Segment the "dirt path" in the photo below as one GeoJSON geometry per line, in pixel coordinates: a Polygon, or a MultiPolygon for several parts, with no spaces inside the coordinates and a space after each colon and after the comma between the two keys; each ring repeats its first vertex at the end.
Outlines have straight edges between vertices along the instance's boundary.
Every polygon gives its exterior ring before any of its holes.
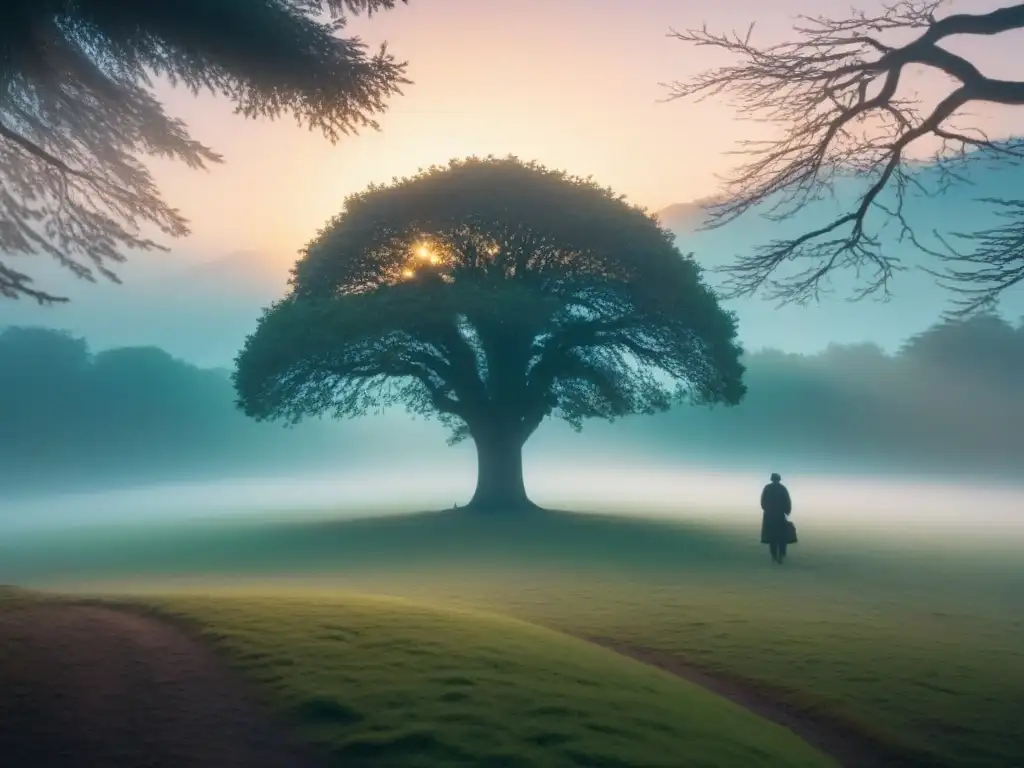
{"type": "Polygon", "coordinates": [[[845,768],[907,768],[923,766],[936,767],[935,760],[905,753],[878,743],[835,721],[786,703],[748,684],[706,671],[688,663],[671,654],[637,647],[606,638],[587,638],[589,641],[641,662],[661,669],[729,700],[765,719],[787,728],[806,742],[834,759],[845,768]]]}
{"type": "Polygon", "coordinates": [[[304,749],[292,743],[251,700],[243,684],[235,678],[211,652],[172,627],[153,619],[104,608],[67,605],[25,608],[0,615],[0,764],[14,768],[253,768],[311,768],[317,764],[304,749]]]}
{"type": "MultiPolygon", "coordinates": [[[[212,652],[173,627],[155,619],[113,609],[91,606],[54,605],[21,609],[0,615],[0,764],[14,768],[243,768],[314,768],[320,764],[306,749],[296,744],[255,705],[244,684],[231,674],[212,652]]],[[[909,755],[900,755],[827,718],[784,703],[748,685],[702,670],[672,655],[627,645],[605,638],[587,638],[592,642],[666,671],[736,703],[755,714],[783,726],[848,768],[884,768],[927,764],[909,755]]]]}

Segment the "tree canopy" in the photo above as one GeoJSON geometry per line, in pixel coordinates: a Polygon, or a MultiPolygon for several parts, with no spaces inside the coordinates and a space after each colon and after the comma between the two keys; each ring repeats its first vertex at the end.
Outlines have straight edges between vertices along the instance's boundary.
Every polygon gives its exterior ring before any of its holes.
{"type": "Polygon", "coordinates": [[[125,259],[125,251],[161,248],[146,230],[177,238],[189,232],[186,219],[162,198],[142,157],[171,158],[196,169],[222,160],[216,152],[191,138],[184,123],[167,115],[151,89],[156,76],[197,93],[205,89],[234,101],[238,113],[250,118],[290,115],[332,141],[361,128],[377,128],[375,117],[405,82],[404,67],[383,48],[372,54],[358,38],[341,38],[347,14],[392,9],[398,0],[94,0],[5,0],[0,15],[0,251],[0,297],[28,296],[44,303],[66,299],[49,293],[11,260],[37,254],[48,255],[83,279],[94,280],[97,274],[116,281],[112,267],[125,259]]]}
{"type": "Polygon", "coordinates": [[[739,407],[707,413],[694,409],[678,410],[661,419],[638,421],[622,431],[622,441],[642,440],[647,448],[681,458],[716,462],[721,457],[731,464],[764,464],[765,457],[807,472],[826,470],[865,473],[937,473],[965,476],[1017,477],[1024,458],[1024,403],[1018,395],[1024,385],[1024,319],[1015,326],[992,314],[977,314],[965,319],[939,323],[912,337],[891,355],[871,344],[831,346],[813,355],[766,350],[744,355],[745,379],[750,392],[739,407]]]}
{"type": "Polygon", "coordinates": [[[84,339],[50,329],[10,327],[0,331],[0,419],[0,487],[3,495],[33,489],[51,492],[78,487],[117,485],[200,476],[205,477],[273,471],[306,470],[325,453],[337,454],[348,450],[343,436],[319,423],[294,432],[247,419],[233,407],[233,390],[228,370],[197,368],[155,347],[116,348],[92,353],[84,339]]]}
{"type": "MultiPolygon", "coordinates": [[[[597,462],[625,454],[659,465],[696,463],[727,468],[764,467],[765,457],[792,472],[929,473],[1016,478],[1024,459],[1024,403],[1018,395],[1024,383],[1024,320],[1014,326],[996,317],[980,315],[961,322],[939,324],[912,338],[891,355],[871,345],[833,346],[816,354],[799,355],[770,350],[744,354],[745,381],[750,391],[738,407],[709,409],[680,406],[648,418],[637,418],[593,431],[582,451],[597,462]]],[[[0,332],[0,424],[0,497],[26,491],[53,491],[205,477],[325,472],[344,464],[422,463],[431,439],[441,440],[441,430],[395,428],[384,431],[373,418],[341,425],[311,420],[295,429],[253,422],[233,407],[234,394],[227,370],[197,368],[154,348],[123,348],[91,353],[83,340],[41,328],[10,328],[0,332]]],[[[536,448],[546,466],[562,471],[561,457],[573,455],[573,435],[553,429],[536,448]]]]}
{"type": "Polygon", "coordinates": [[[932,273],[958,295],[953,314],[963,315],[991,306],[1003,291],[1024,281],[1024,199],[987,199],[995,208],[996,222],[975,232],[934,232],[938,245],[928,245],[908,219],[905,204],[910,195],[938,195],[954,184],[968,183],[971,168],[992,162],[1017,166],[1024,157],[1024,139],[994,140],[966,121],[966,111],[979,103],[1024,106],[1024,81],[987,76],[972,61],[943,45],[955,36],[991,37],[1024,29],[1024,3],[1013,3],[987,13],[936,14],[944,0],[897,0],[876,13],[856,12],[845,18],[803,17],[790,42],[756,47],[751,35],[715,34],[704,28],[671,33],[688,44],[722,50],[740,58],[740,62],[706,71],[691,80],[671,85],[671,98],[733,96],[741,117],[770,123],[778,129],[777,139],[745,142],[739,152],[748,157],[727,183],[722,198],[710,208],[709,226],[721,226],[756,208],[773,221],[790,217],[807,204],[833,194],[837,179],[853,176],[866,182],[866,190],[852,207],[830,221],[794,237],[777,239],[738,259],[728,270],[730,295],[750,295],[764,288],[771,298],[799,302],[816,296],[834,270],[851,269],[863,280],[856,297],[886,291],[893,274],[903,266],[884,246],[878,232],[894,222],[901,235],[938,262],[932,273]],[[943,77],[950,87],[936,103],[927,105],[908,91],[908,79],[919,69],[943,77]],[[786,263],[795,267],[790,275],[778,274],[786,263]]]}
{"type": "Polygon", "coordinates": [[[309,243],[294,270],[290,295],[267,311],[238,357],[235,376],[240,406],[253,417],[298,419],[324,413],[346,418],[400,403],[414,413],[437,416],[452,429],[453,439],[474,438],[480,462],[476,502],[488,507],[525,501],[520,448],[546,416],[561,418],[579,428],[584,420],[663,411],[674,401],[736,404],[744,394],[735,323],[702,281],[698,265],[675,248],[672,235],[640,209],[591,181],[513,158],[464,159],[349,197],[343,210],[309,243]]]}

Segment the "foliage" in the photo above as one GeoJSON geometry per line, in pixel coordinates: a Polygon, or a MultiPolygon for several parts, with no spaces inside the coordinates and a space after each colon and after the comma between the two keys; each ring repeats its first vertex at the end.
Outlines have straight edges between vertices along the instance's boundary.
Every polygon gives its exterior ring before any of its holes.
{"type": "MultiPolygon", "coordinates": [[[[1024,383],[1024,323],[1014,325],[984,314],[964,322],[940,323],[911,339],[892,355],[871,345],[835,346],[811,356],[764,351],[743,356],[749,393],[737,408],[710,410],[681,408],[651,419],[633,419],[593,438],[666,456],[691,455],[712,461],[725,456],[731,464],[763,460],[767,454],[791,466],[844,463],[858,467],[1009,475],[1024,461],[1019,435],[1024,431],[1024,411],[1018,395],[1024,383]]],[[[149,466],[163,478],[187,467],[212,473],[273,462],[280,472],[287,462],[306,468],[315,461],[334,460],[361,432],[336,431],[326,423],[314,422],[295,432],[251,423],[233,408],[234,394],[226,371],[198,369],[153,348],[115,349],[92,355],[83,340],[44,329],[24,328],[0,332],[0,418],[5,430],[0,446],[0,473],[6,488],[47,478],[55,465],[61,466],[62,483],[78,473],[106,474],[121,482],[137,467],[149,466]]]]}
{"type": "Polygon", "coordinates": [[[994,315],[980,314],[964,320],[939,323],[910,339],[892,355],[873,345],[835,345],[810,356],[768,350],[744,356],[749,394],[738,408],[710,414],[679,410],[656,422],[632,425],[622,433],[623,440],[639,437],[663,450],[728,456],[730,462],[762,461],[769,455],[794,466],[833,469],[838,465],[872,471],[952,472],[964,475],[1013,477],[1024,456],[1020,436],[1024,430],[1024,407],[1018,394],[1024,386],[1024,321],[1015,326],[994,315]]]}
{"type": "MultiPolygon", "coordinates": [[[[455,617],[483,631],[479,613],[500,613],[587,638],[609,638],[749,681],[760,693],[785,699],[797,709],[853,727],[852,742],[868,736],[927,755],[927,766],[994,768],[1024,764],[1024,744],[1017,734],[1024,711],[1024,653],[1018,604],[1024,581],[1016,536],[991,542],[976,522],[975,538],[944,527],[933,509],[892,510],[908,520],[861,534],[842,532],[791,483],[805,541],[782,572],[772,573],[758,538],[757,483],[746,528],[638,519],[634,508],[622,516],[553,514],[522,518],[483,518],[458,514],[389,516],[345,522],[274,519],[258,525],[184,525],[135,532],[107,531],[90,538],[73,529],[8,550],[0,567],[8,582],[54,582],[55,563],[69,588],[100,583],[152,603],[187,579],[206,591],[236,587],[222,602],[182,598],[170,609],[208,620],[207,628],[247,673],[264,679],[284,712],[316,696],[318,658],[332,658],[325,682],[349,676],[334,700],[381,718],[422,717],[436,706],[408,699],[407,681],[426,681],[417,691],[445,692],[428,673],[449,663],[479,671],[481,682],[453,717],[501,711],[479,706],[480,700],[503,681],[514,691],[522,684],[542,698],[553,688],[536,676],[507,677],[495,658],[501,649],[555,647],[518,643],[519,631],[498,631],[491,640],[469,641],[453,624],[428,624],[426,605],[456,605],[468,610],[455,617]],[[397,595],[419,602],[373,621],[372,601],[339,595],[339,586],[369,594],[397,595]],[[257,644],[283,647],[266,655],[242,651],[257,644]],[[400,707],[397,713],[363,703],[382,700],[400,707]],[[344,634],[356,621],[374,631],[344,634]],[[260,607],[277,620],[256,620],[260,607]],[[405,616],[405,633],[389,622],[405,616]],[[331,651],[344,648],[349,664],[331,651]],[[494,653],[476,655],[481,644],[494,653]],[[294,653],[295,668],[282,659],[294,653]]],[[[580,675],[574,679],[594,682],[578,700],[601,705],[623,666],[603,660],[613,677],[580,675]]],[[[542,723],[578,723],[572,712],[550,713],[542,723]]],[[[641,727],[621,711],[615,727],[641,727]]],[[[497,723],[499,734],[516,727],[514,719],[497,723]]],[[[604,718],[609,711],[604,703],[593,712],[604,718]]]]}
{"type": "Polygon", "coordinates": [[[185,474],[216,475],[220,473],[294,465],[322,451],[327,434],[324,426],[312,425],[298,434],[254,424],[232,408],[232,386],[227,371],[200,369],[174,358],[159,348],[123,348],[90,353],[85,341],[67,334],[39,328],[8,328],[0,333],[0,421],[4,434],[0,444],[0,477],[7,492],[29,487],[53,489],[66,485],[122,483],[147,479],[164,480],[185,474]]]}
{"type": "Polygon", "coordinates": [[[268,310],[238,357],[235,378],[241,407],[253,417],[298,419],[325,412],[348,417],[401,402],[418,414],[436,413],[460,438],[489,423],[514,434],[521,444],[549,414],[579,427],[583,420],[663,411],[674,401],[738,403],[744,393],[734,317],[720,309],[712,292],[702,283],[698,266],[674,248],[672,236],[641,210],[593,182],[516,159],[469,158],[354,195],[305,250],[294,271],[290,296],[268,310]]]}
{"type": "Polygon", "coordinates": [[[987,77],[974,63],[942,45],[955,36],[996,36],[1024,29],[1024,4],[1016,3],[985,13],[960,13],[937,17],[936,12],[944,0],[897,0],[875,14],[860,12],[843,19],[804,18],[789,42],[759,48],[746,36],[713,34],[704,29],[672,33],[688,44],[725,50],[743,61],[711,70],[671,87],[672,98],[734,96],[741,117],[773,123],[778,129],[778,139],[744,142],[740,152],[749,158],[727,183],[723,199],[711,207],[710,226],[724,225],[756,207],[770,220],[788,219],[808,203],[832,194],[836,180],[852,174],[867,181],[867,191],[848,212],[799,236],[771,241],[730,266],[732,295],[751,294],[765,287],[772,298],[799,302],[816,296],[833,270],[850,268],[865,280],[858,297],[885,290],[901,264],[884,249],[872,222],[896,223],[902,235],[944,265],[933,273],[960,295],[955,313],[961,316],[992,305],[1003,291],[1024,281],[1024,200],[992,199],[1000,220],[996,225],[971,233],[952,233],[967,246],[957,249],[948,233],[936,233],[943,248],[930,248],[918,237],[903,211],[909,194],[938,195],[953,184],[965,183],[972,167],[983,163],[1019,164],[1024,157],[1024,140],[995,141],[962,123],[968,108],[983,102],[1012,106],[1024,105],[1024,82],[987,77]],[[906,81],[916,67],[944,77],[951,86],[943,98],[928,108],[905,93],[906,81]],[[924,178],[918,155],[936,146],[931,164],[938,172],[934,184],[924,178]],[[779,278],[780,268],[788,262],[798,266],[794,274],[779,278]]]}
{"type": "MultiPolygon", "coordinates": [[[[7,0],[0,11],[0,184],[0,252],[10,257],[44,253],[86,280],[97,274],[116,281],[111,265],[123,261],[125,252],[161,247],[145,231],[176,237],[189,233],[186,219],[162,199],[141,156],[175,159],[197,169],[222,158],[190,137],[183,123],[166,115],[151,89],[155,75],[197,93],[204,89],[230,99],[244,117],[276,117],[288,112],[332,141],[358,128],[376,128],[374,117],[405,81],[404,68],[383,49],[370,56],[361,40],[338,37],[348,14],[394,8],[395,0],[97,0],[7,0]]],[[[0,297],[27,296],[43,302],[64,300],[37,287],[23,270],[0,262],[0,297]]]]}

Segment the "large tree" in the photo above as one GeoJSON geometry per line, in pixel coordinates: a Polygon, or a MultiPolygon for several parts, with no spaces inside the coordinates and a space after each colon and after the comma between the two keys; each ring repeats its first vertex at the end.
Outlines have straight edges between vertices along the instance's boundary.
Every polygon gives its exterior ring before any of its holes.
{"type": "Polygon", "coordinates": [[[731,295],[748,295],[765,288],[770,297],[798,302],[815,296],[832,271],[852,268],[863,280],[857,296],[885,291],[900,262],[879,236],[879,230],[895,220],[902,236],[939,261],[932,274],[959,294],[954,314],[965,314],[990,306],[1004,290],[1024,282],[1024,199],[989,199],[998,214],[995,224],[975,232],[936,232],[938,245],[927,245],[907,219],[904,204],[909,192],[936,195],[969,178],[971,166],[989,163],[1018,164],[1024,157],[1024,139],[993,140],[967,122],[967,111],[981,103],[1024,106],[1024,82],[987,76],[969,59],[950,50],[947,44],[955,37],[985,39],[1024,29],[1024,3],[1015,3],[990,12],[936,15],[944,0],[900,0],[875,13],[857,12],[846,18],[803,18],[791,41],[769,46],[755,46],[750,35],[713,34],[705,28],[671,33],[675,38],[696,46],[723,50],[741,60],[671,85],[671,98],[732,96],[741,116],[767,122],[777,128],[777,138],[746,142],[740,152],[748,157],[727,183],[722,198],[709,209],[709,226],[721,226],[756,208],[773,220],[787,219],[807,204],[831,193],[838,178],[857,177],[866,190],[849,210],[796,236],[771,241],[729,266],[731,295]],[[949,88],[932,104],[923,103],[909,92],[917,70],[937,75],[949,88]],[[787,276],[778,274],[786,264],[797,265],[787,276]]]}
{"type": "Polygon", "coordinates": [[[151,89],[154,75],[197,92],[206,89],[234,101],[237,112],[247,117],[275,117],[288,112],[332,141],[347,133],[376,125],[374,118],[404,82],[403,69],[383,48],[370,55],[361,40],[339,37],[347,14],[394,8],[395,0],[37,0],[4,0],[0,12],[0,255],[0,298],[31,297],[43,303],[67,300],[38,287],[24,269],[11,261],[37,254],[48,255],[80,277],[93,281],[97,273],[116,282],[111,266],[124,260],[126,251],[161,248],[147,233],[179,238],[189,232],[186,219],[163,200],[141,156],[172,158],[197,169],[222,158],[189,136],[185,124],[166,115],[151,89]]]}
{"type": "Polygon", "coordinates": [[[235,382],[241,408],[254,418],[299,420],[311,415],[358,416],[375,409],[403,403],[414,414],[434,415],[451,428],[453,442],[470,436],[478,449],[478,479],[471,507],[504,510],[531,506],[523,482],[522,446],[547,416],[559,417],[579,428],[583,420],[662,411],[675,401],[736,404],[744,394],[735,322],[703,283],[697,263],[676,251],[672,236],[642,210],[592,182],[514,159],[472,158],[356,194],[306,248],[294,269],[290,294],[267,310],[236,361],[235,382]]]}

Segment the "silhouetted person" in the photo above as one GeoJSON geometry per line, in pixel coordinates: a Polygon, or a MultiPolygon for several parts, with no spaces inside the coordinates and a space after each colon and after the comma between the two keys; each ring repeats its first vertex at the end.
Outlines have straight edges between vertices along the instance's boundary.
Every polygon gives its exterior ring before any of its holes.
{"type": "Polygon", "coordinates": [[[792,509],[792,503],[787,489],[781,482],[781,476],[777,473],[772,473],[769,484],[764,487],[761,496],[761,507],[763,511],[761,541],[768,544],[773,561],[781,564],[785,557],[788,537],[787,518],[790,514],[792,509]]]}

